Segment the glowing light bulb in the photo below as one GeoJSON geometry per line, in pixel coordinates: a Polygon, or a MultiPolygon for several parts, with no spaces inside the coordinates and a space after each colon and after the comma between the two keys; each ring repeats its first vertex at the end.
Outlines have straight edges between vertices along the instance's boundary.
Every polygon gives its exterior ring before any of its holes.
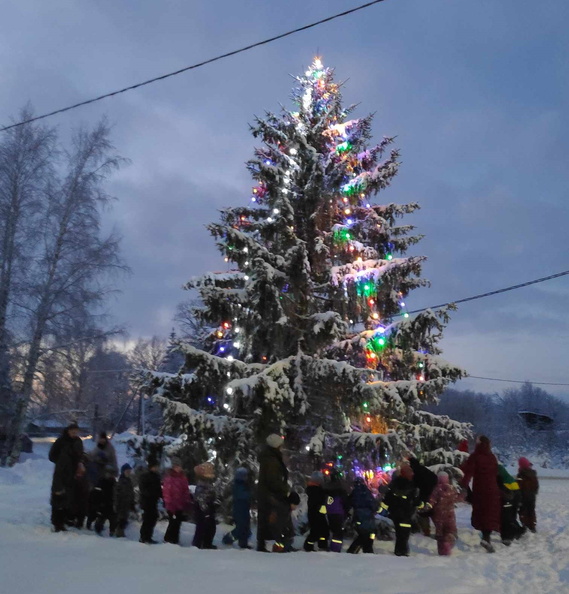
{"type": "Polygon", "coordinates": [[[385,327],[381,326],[378,326],[376,329],[376,333],[383,334],[385,331],[386,330],[385,327]]]}
{"type": "Polygon", "coordinates": [[[239,333],[241,330],[240,328],[236,328],[234,329],[235,333],[239,333]]]}
{"type": "Polygon", "coordinates": [[[393,258],[392,254],[387,254],[386,259],[390,261],[393,259],[393,258]]]}
{"type": "Polygon", "coordinates": [[[227,358],[227,360],[231,362],[234,361],[234,357],[231,355],[230,354],[227,358]]]}
{"type": "Polygon", "coordinates": [[[269,217],[266,219],[268,223],[272,223],[273,221],[272,217],[269,217]]]}
{"type": "Polygon", "coordinates": [[[343,200],[344,203],[348,203],[349,199],[346,197],[344,197],[343,200]]]}
{"type": "Polygon", "coordinates": [[[228,403],[224,403],[223,407],[225,410],[229,410],[230,409],[230,405],[228,403]]]}
{"type": "Polygon", "coordinates": [[[239,341],[235,341],[237,342],[234,342],[233,346],[238,349],[241,347],[241,343],[239,341]]]}
{"type": "Polygon", "coordinates": [[[308,444],[306,447],[305,445],[305,450],[308,451],[310,451],[310,447],[308,444]]]}
{"type": "Polygon", "coordinates": [[[409,318],[409,315],[406,311],[403,316],[405,318],[409,318]]]}
{"type": "Polygon", "coordinates": [[[373,313],[372,316],[372,318],[377,320],[378,318],[379,320],[379,314],[377,313],[373,313]]]}
{"type": "Polygon", "coordinates": [[[371,207],[370,203],[366,203],[366,207],[369,208],[371,207]]]}
{"type": "Polygon", "coordinates": [[[353,223],[353,219],[349,218],[350,219],[346,219],[348,220],[346,221],[348,225],[354,224],[353,223]]]}
{"type": "Polygon", "coordinates": [[[232,395],[234,390],[233,389],[232,387],[228,387],[226,388],[226,392],[228,395],[232,395]]]}
{"type": "Polygon", "coordinates": [[[280,212],[278,208],[274,208],[273,210],[273,214],[279,214],[279,212],[280,212]]]}
{"type": "Polygon", "coordinates": [[[249,266],[249,260],[245,260],[245,262],[244,266],[249,266]]]}
{"type": "Polygon", "coordinates": [[[424,363],[423,362],[419,362],[418,366],[420,367],[418,368],[422,368],[424,367],[424,363]]]}
{"type": "Polygon", "coordinates": [[[366,417],[366,421],[369,423],[371,423],[371,417],[367,416],[369,417],[366,417]]]}
{"type": "Polygon", "coordinates": [[[400,302],[400,306],[403,307],[405,307],[405,302],[400,302]]]}
{"type": "Polygon", "coordinates": [[[385,340],[384,338],[380,338],[378,339],[378,343],[380,346],[384,346],[385,344],[385,340]]]}
{"type": "Polygon", "coordinates": [[[420,375],[419,377],[418,375],[418,380],[421,381],[425,381],[425,377],[424,375],[420,375]]]}
{"type": "Polygon", "coordinates": [[[357,259],[357,262],[362,262],[363,260],[361,256],[360,255],[357,259]]]}
{"type": "Polygon", "coordinates": [[[292,155],[296,155],[298,151],[296,150],[298,149],[292,148],[289,151],[289,153],[292,155]]]}
{"type": "Polygon", "coordinates": [[[220,352],[225,352],[225,347],[223,346],[219,348],[220,352]]]}
{"type": "Polygon", "coordinates": [[[346,208],[344,211],[345,214],[348,215],[351,213],[351,209],[350,208],[346,208]]]}
{"type": "Polygon", "coordinates": [[[349,321],[350,324],[353,324],[354,322],[351,318],[349,321]]]}
{"type": "Polygon", "coordinates": [[[227,257],[225,257],[224,260],[225,262],[229,262],[229,258],[227,257]]]}
{"type": "Polygon", "coordinates": [[[247,246],[243,248],[243,252],[246,253],[248,253],[249,250],[247,246]]]}

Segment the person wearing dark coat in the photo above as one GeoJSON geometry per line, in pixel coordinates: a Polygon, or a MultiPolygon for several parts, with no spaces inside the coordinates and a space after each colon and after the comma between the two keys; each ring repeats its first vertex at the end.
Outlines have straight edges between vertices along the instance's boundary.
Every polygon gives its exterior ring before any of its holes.
{"type": "Polygon", "coordinates": [[[114,536],[116,528],[115,499],[115,495],[116,479],[114,475],[114,467],[110,465],[105,469],[105,473],[93,490],[93,495],[92,499],[93,509],[96,515],[95,524],[95,530],[97,534],[101,535],[103,531],[105,523],[108,519],[109,525],[109,535],[114,536]]]}
{"type": "Polygon", "coordinates": [[[387,492],[381,504],[382,510],[387,513],[393,522],[395,530],[396,539],[394,552],[396,556],[409,556],[409,539],[412,527],[412,522],[416,507],[420,501],[419,493],[413,482],[413,472],[410,466],[405,464],[400,469],[397,475],[391,482],[387,492]]]}
{"type": "Polygon", "coordinates": [[[108,466],[113,466],[115,477],[119,475],[116,453],[114,447],[105,432],[100,432],[95,448],[88,453],[88,476],[93,486],[105,475],[108,466]]]}
{"type": "Polygon", "coordinates": [[[121,473],[115,491],[115,507],[117,523],[116,535],[118,538],[125,537],[125,530],[128,524],[130,514],[135,508],[135,496],[134,487],[130,476],[133,468],[128,464],[124,464],[121,468],[121,473]]]}
{"type": "Polygon", "coordinates": [[[471,496],[472,512],[471,523],[474,528],[482,532],[481,546],[489,552],[495,552],[491,542],[491,532],[501,532],[501,497],[497,479],[498,471],[498,462],[491,450],[490,441],[486,436],[479,436],[475,450],[461,467],[465,475],[460,483],[462,487],[467,489],[472,480],[472,492],[471,496]]]}
{"type": "Polygon", "coordinates": [[[51,498],[52,514],[51,519],[55,532],[66,531],[65,521],[70,517],[73,506],[73,499],[75,487],[75,478],[78,470],[83,461],[83,443],[79,436],[79,429],[77,423],[71,423],[54,443],[49,451],[49,460],[55,464],[51,490],[51,498]]]}
{"type": "MultiPolygon", "coordinates": [[[[419,510],[429,502],[431,495],[437,484],[438,479],[436,474],[419,462],[417,458],[411,457],[408,463],[413,471],[414,478],[413,479],[415,485],[419,490],[420,503],[419,504],[419,510]]],[[[430,536],[431,532],[430,520],[428,516],[419,514],[417,517],[417,522],[424,536],[430,536]]]]}
{"type": "Polygon", "coordinates": [[[498,465],[498,483],[501,493],[502,500],[501,521],[501,536],[503,544],[507,546],[511,545],[512,541],[518,539],[524,534],[525,530],[518,522],[518,513],[520,502],[520,490],[518,482],[511,476],[503,465],[498,465]]]}
{"type": "Polygon", "coordinates": [[[375,538],[376,525],[375,518],[378,508],[378,504],[362,478],[361,477],[356,479],[353,490],[349,498],[350,505],[353,509],[354,520],[356,525],[357,536],[348,549],[348,553],[357,553],[361,550],[365,553],[369,553],[373,554],[373,545],[375,538]]]}
{"type": "Polygon", "coordinates": [[[312,553],[317,545],[319,550],[328,550],[329,527],[327,519],[326,496],[323,487],[324,477],[322,472],[313,472],[308,480],[306,490],[307,498],[309,533],[306,538],[304,544],[304,550],[312,553]]]}
{"type": "Polygon", "coordinates": [[[258,503],[257,551],[267,552],[265,540],[274,540],[273,552],[289,552],[292,548],[292,541],[294,534],[291,517],[291,503],[289,498],[291,493],[288,483],[288,471],[283,460],[281,449],[284,440],[280,435],[270,434],[266,441],[266,446],[259,454],[258,503]]]}
{"type": "Polygon", "coordinates": [[[194,470],[197,480],[197,484],[194,496],[195,507],[194,512],[195,523],[196,527],[192,545],[200,549],[217,549],[217,546],[213,545],[213,541],[216,531],[216,498],[213,483],[215,476],[214,466],[210,463],[206,462],[195,467],[194,470]]]}
{"type": "Polygon", "coordinates": [[[162,488],[164,505],[168,514],[169,521],[167,529],[164,536],[164,542],[175,544],[179,544],[181,525],[186,513],[189,511],[191,503],[191,497],[187,478],[183,470],[180,458],[173,457],[171,460],[172,467],[168,470],[164,479],[162,488]]]}
{"type": "Polygon", "coordinates": [[[223,540],[224,544],[232,544],[237,540],[240,548],[245,549],[251,548],[248,543],[251,532],[250,512],[251,502],[251,492],[248,468],[242,467],[236,468],[232,491],[232,513],[236,528],[224,535],[223,540]]]}
{"type": "Polygon", "coordinates": [[[160,469],[159,462],[152,458],[148,460],[148,470],[141,475],[139,484],[140,494],[140,506],[143,512],[143,519],[140,530],[140,542],[146,544],[156,544],[157,542],[152,538],[154,529],[158,519],[158,512],[157,505],[162,496],[161,482],[159,473],[160,469]]]}
{"type": "Polygon", "coordinates": [[[329,481],[324,485],[324,489],[326,500],[326,506],[330,536],[330,545],[329,550],[332,552],[341,553],[343,544],[344,522],[349,509],[348,492],[337,470],[331,470],[329,481]]]}
{"type": "Polygon", "coordinates": [[[82,463],[77,468],[74,484],[73,501],[71,511],[71,518],[75,527],[80,529],[83,528],[88,512],[90,489],[90,484],[87,477],[85,467],[82,463]]]}
{"type": "Polygon", "coordinates": [[[536,514],[535,512],[537,495],[539,491],[539,483],[536,471],[532,468],[532,464],[526,457],[520,457],[518,463],[519,467],[518,471],[517,480],[520,487],[521,501],[519,513],[521,522],[523,526],[529,529],[532,533],[536,533],[536,514]]]}

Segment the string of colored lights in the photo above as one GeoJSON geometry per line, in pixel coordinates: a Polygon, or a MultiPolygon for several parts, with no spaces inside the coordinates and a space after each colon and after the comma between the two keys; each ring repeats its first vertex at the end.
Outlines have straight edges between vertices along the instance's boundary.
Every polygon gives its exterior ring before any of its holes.
{"type": "Polygon", "coordinates": [[[94,98],[87,100],[37,116],[0,128],[0,133],[22,125],[30,123],[85,106],[141,87],[173,77],[191,70],[197,69],[210,64],[273,42],[349,15],[385,1],[386,0],[373,0],[366,3],[283,33],[266,39],[220,55],[160,76],[104,94],[94,98]]]}

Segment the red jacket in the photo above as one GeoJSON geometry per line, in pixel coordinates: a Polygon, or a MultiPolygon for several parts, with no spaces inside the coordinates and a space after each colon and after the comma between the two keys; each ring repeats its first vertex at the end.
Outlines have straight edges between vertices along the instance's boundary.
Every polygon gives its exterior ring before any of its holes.
{"type": "Polygon", "coordinates": [[[498,463],[488,444],[478,443],[474,451],[462,466],[464,477],[460,484],[466,488],[472,479],[472,514],[471,523],[475,529],[483,531],[501,531],[501,500],[500,491],[497,480],[498,470],[498,463]]]}
{"type": "Polygon", "coordinates": [[[173,513],[184,511],[188,509],[190,505],[190,498],[189,485],[186,477],[183,472],[177,472],[171,469],[167,472],[162,489],[165,507],[168,512],[173,513]]]}

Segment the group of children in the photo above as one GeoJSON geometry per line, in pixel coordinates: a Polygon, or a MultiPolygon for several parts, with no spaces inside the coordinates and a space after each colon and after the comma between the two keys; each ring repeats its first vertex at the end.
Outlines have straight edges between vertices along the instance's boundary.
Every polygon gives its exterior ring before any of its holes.
{"type": "MultiPolygon", "coordinates": [[[[466,498],[466,491],[453,485],[447,472],[439,472],[426,496],[420,471],[425,470],[415,459],[414,464],[403,463],[378,498],[373,495],[363,478],[356,478],[350,494],[339,472],[332,469],[326,477],[322,472],[315,472],[308,478],[306,490],[307,500],[308,534],[304,542],[304,550],[308,552],[317,550],[342,552],[346,522],[350,512],[356,537],[347,549],[347,553],[372,553],[377,529],[377,514],[391,518],[395,533],[395,556],[409,556],[409,536],[417,524],[428,527],[430,517],[435,525],[439,555],[450,555],[457,536],[455,505],[466,498]]],[[[212,463],[201,464],[194,469],[197,482],[193,498],[180,459],[172,458],[170,470],[161,479],[159,460],[149,458],[147,469],[139,477],[139,503],[142,514],[140,542],[154,545],[153,532],[159,517],[158,504],[161,498],[168,516],[168,526],[163,539],[166,543],[179,544],[181,522],[191,513],[196,526],[192,545],[201,549],[217,549],[213,542],[216,530],[216,508],[218,504],[213,484],[215,473],[212,463]]],[[[88,506],[76,510],[75,525],[81,527],[86,516],[88,527],[102,535],[107,521],[110,536],[124,537],[131,512],[135,510],[135,493],[129,464],[124,464],[117,482],[113,466],[108,466],[90,493],[88,506]]],[[[531,463],[525,458],[519,458],[519,476],[515,479],[501,466],[499,480],[503,491],[502,514],[502,540],[507,545],[526,529],[536,531],[535,505],[539,484],[531,463]],[[518,525],[518,513],[523,526],[518,525]]],[[[237,541],[239,548],[250,548],[252,491],[247,468],[237,468],[233,484],[233,517],[236,528],[224,535],[222,542],[229,545],[237,541]]],[[[78,475],[75,487],[83,493],[76,501],[84,501],[84,476],[78,475]]]]}

